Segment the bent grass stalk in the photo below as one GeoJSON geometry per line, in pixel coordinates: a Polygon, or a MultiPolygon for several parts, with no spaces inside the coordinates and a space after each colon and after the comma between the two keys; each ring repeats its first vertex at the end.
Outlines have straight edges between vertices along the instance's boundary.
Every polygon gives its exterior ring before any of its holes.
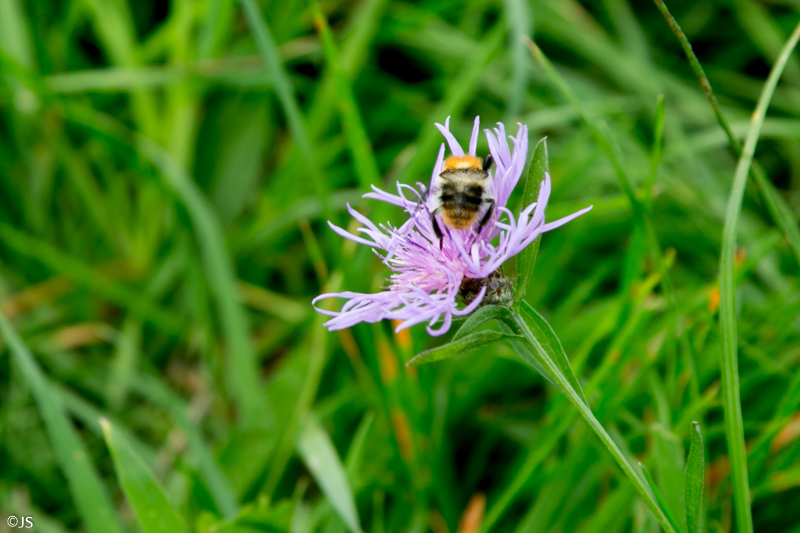
{"type": "Polygon", "coordinates": [[[737,165],[726,214],[720,262],[720,319],[722,332],[723,350],[721,365],[723,397],[722,401],[725,414],[725,432],[728,445],[732,473],[737,525],[739,530],[746,533],[753,531],[747,464],[739,386],[737,323],[736,324],[734,261],[738,223],[747,179],[766,111],[785,66],[800,37],[800,24],[798,24],[779,56],[765,84],[752,117],[742,154],[737,165]]]}
{"type": "MultiPolygon", "coordinates": [[[[717,121],[724,131],[731,147],[737,157],[742,157],[743,153],[741,144],[734,134],[727,120],[723,115],[709,80],[692,48],[691,44],[678,23],[669,11],[663,0],[653,0],[683,49],[692,68],[715,115],[717,121]]],[[[764,201],[772,217],[785,235],[796,258],[800,263],[800,230],[790,208],[768,180],[763,170],[757,162],[753,162],[750,169],[756,182],[756,187],[761,193],[764,201]]]]}

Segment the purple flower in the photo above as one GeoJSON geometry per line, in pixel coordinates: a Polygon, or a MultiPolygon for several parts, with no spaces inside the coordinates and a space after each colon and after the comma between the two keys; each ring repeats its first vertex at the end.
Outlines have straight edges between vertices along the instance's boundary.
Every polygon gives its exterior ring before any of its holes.
{"type": "MultiPolygon", "coordinates": [[[[384,319],[399,320],[396,332],[419,323],[427,323],[427,333],[436,336],[449,331],[453,317],[467,315],[483,304],[489,283],[473,283],[468,280],[502,279],[497,272],[505,261],[517,254],[543,233],[556,228],[589,211],[591,206],[556,221],[545,224],[545,210],[551,190],[550,176],[546,174],[535,203],[528,206],[517,217],[505,206],[524,169],[528,150],[528,128],[520,124],[516,137],[507,136],[503,125],[499,123],[493,131],[484,130],[495,165],[492,187],[496,204],[495,212],[487,224],[477,233],[475,228],[459,230],[442,225],[443,237],[440,242],[434,232],[426,187],[418,182],[419,191],[408,185],[397,183],[397,195],[375,188],[364,197],[383,201],[403,208],[411,218],[398,229],[387,225],[377,225],[348,205],[348,212],[363,225],[354,235],[328,222],[333,231],[346,238],[371,247],[392,271],[388,286],[382,292],[367,294],[347,291],[320,295],[312,301],[317,311],[332,317],[325,325],[331,331],[347,328],[361,322],[373,323],[384,319]],[[347,299],[339,312],[317,308],[315,303],[328,298],[347,299]],[[478,293],[462,299],[468,304],[459,306],[459,294],[466,285],[473,286],[478,293]],[[513,140],[513,150],[509,145],[509,139],[513,140]]],[[[449,130],[449,116],[444,125],[435,124],[446,139],[452,155],[464,156],[464,150],[449,130]]],[[[443,170],[445,147],[442,143],[433,171],[430,189],[434,187],[435,178],[443,170]]],[[[476,155],[480,117],[476,117],[469,145],[469,155],[476,155]]]]}

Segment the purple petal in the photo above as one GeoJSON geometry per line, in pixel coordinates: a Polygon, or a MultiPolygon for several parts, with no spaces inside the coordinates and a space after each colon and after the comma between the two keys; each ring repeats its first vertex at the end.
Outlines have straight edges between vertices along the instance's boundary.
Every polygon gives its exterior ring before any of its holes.
{"type": "Polygon", "coordinates": [[[479,134],[480,118],[481,117],[477,116],[475,118],[472,132],[469,145],[469,154],[475,156],[476,154],[478,138],[479,134]]]}
{"type": "Polygon", "coordinates": [[[445,149],[444,142],[440,146],[440,147],[436,162],[434,166],[433,172],[431,177],[430,190],[433,190],[435,187],[435,182],[436,178],[441,172],[443,164],[445,149]]]}
{"type": "Polygon", "coordinates": [[[450,117],[448,116],[445,122],[445,125],[443,126],[437,123],[435,125],[439,130],[445,138],[450,148],[451,154],[457,156],[463,156],[464,152],[460,145],[449,129],[449,125],[450,117]]]}
{"type": "Polygon", "coordinates": [[[377,243],[370,241],[354,235],[328,221],[329,227],[336,233],[342,237],[352,241],[372,247],[373,246],[377,246],[377,243]]]}
{"type": "Polygon", "coordinates": [[[557,228],[586,213],[590,211],[593,207],[592,205],[577,212],[552,222],[546,224],[542,226],[541,231],[544,232],[557,228]]]}

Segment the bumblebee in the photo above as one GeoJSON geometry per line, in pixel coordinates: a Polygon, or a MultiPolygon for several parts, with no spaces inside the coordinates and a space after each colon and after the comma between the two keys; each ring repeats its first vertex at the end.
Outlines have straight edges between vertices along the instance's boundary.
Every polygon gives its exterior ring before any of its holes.
{"type": "Polygon", "coordinates": [[[477,220],[479,232],[489,222],[495,209],[495,200],[492,190],[492,179],[489,173],[493,161],[490,154],[483,160],[471,155],[451,156],[444,160],[444,170],[436,177],[431,206],[431,221],[436,236],[442,240],[442,229],[438,223],[437,218],[447,226],[459,230],[473,227],[477,220]]]}

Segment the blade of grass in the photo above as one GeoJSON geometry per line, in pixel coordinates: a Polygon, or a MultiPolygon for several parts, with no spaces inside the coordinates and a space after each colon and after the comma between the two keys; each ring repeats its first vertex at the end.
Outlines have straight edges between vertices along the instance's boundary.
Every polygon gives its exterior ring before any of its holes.
{"type": "Polygon", "coordinates": [[[703,494],[705,465],[702,433],[698,422],[692,422],[691,439],[685,474],[685,490],[684,494],[688,527],[688,533],[701,533],[703,529],[703,494]]]}
{"type": "Polygon", "coordinates": [[[745,447],[739,385],[737,327],[735,303],[735,292],[734,261],[738,223],[748,174],[768,106],[784,68],[800,37],[800,24],[798,24],[776,61],[765,84],[751,119],[751,125],[736,170],[726,213],[720,261],[720,317],[723,345],[721,366],[722,380],[722,403],[725,415],[725,431],[732,473],[737,527],[742,533],[751,533],[753,529],[747,468],[747,456],[745,447]]]}
{"type": "Polygon", "coordinates": [[[330,503],[345,523],[351,532],[358,533],[362,531],[352,491],[346,475],[345,469],[330,438],[314,416],[309,416],[297,444],[297,450],[301,457],[330,503]]]}
{"type": "Polygon", "coordinates": [[[528,74],[527,56],[524,38],[532,36],[530,11],[528,3],[522,0],[504,0],[505,21],[508,28],[508,38],[510,53],[511,87],[507,101],[506,110],[506,121],[518,118],[527,88],[528,74]]]}
{"type": "Polygon", "coordinates": [[[37,403],[55,454],[67,480],[69,488],[80,515],[88,531],[92,533],[123,533],[119,523],[110,499],[92,462],[88,451],[65,414],[63,405],[52,389],[46,376],[36,362],[34,357],[7,319],[0,312],[0,331],[11,352],[12,357],[19,366],[29,385],[37,403]]]}
{"type": "Polygon", "coordinates": [[[230,23],[233,13],[233,0],[209,0],[206,15],[198,41],[198,56],[201,58],[209,58],[214,56],[217,48],[225,39],[232,26],[230,23]]]}
{"type": "MultiPolygon", "coordinates": [[[[731,147],[737,157],[742,157],[742,147],[722,112],[709,80],[683,31],[669,11],[663,0],[654,0],[659,10],[682,47],[692,68],[715,115],[717,121],[724,131],[731,147]]],[[[750,171],[755,179],[756,185],[762,196],[772,217],[786,237],[798,262],[800,262],[800,230],[792,211],[767,178],[763,170],[757,162],[753,162],[750,171]]]]}
{"type": "MultiPolygon", "coordinates": [[[[127,3],[123,2],[102,0],[83,0],[92,16],[91,20],[100,42],[114,64],[120,67],[139,67],[140,63],[132,14],[127,3]]],[[[139,131],[153,138],[158,138],[161,133],[158,110],[153,93],[143,89],[133,89],[131,93],[132,108],[139,131]]]]}
{"type": "Polygon", "coordinates": [[[659,504],[675,530],[679,532],[681,531],[675,519],[672,515],[661,493],[650,475],[648,470],[643,464],[639,463],[640,468],[650,488],[654,494],[659,504]]]}
{"type": "Polygon", "coordinates": [[[329,213],[327,205],[328,187],[322,178],[316,165],[310,140],[299,106],[294,96],[291,82],[283,67],[283,62],[267,22],[262,17],[255,0],[240,0],[244,11],[247,22],[254,36],[257,47],[264,60],[274,88],[281,103],[281,107],[286,116],[291,131],[295,141],[307,164],[321,201],[327,218],[329,213]]]}
{"type": "Polygon", "coordinates": [[[163,491],[155,479],[151,471],[120,433],[114,430],[110,423],[106,419],[101,419],[105,439],[112,456],[116,472],[127,499],[134,511],[140,526],[145,533],[178,533],[187,531],[186,525],[167,499],[163,491]]]}
{"type": "Polygon", "coordinates": [[[227,354],[229,391],[236,397],[245,425],[257,425],[258,421],[264,418],[265,406],[259,378],[259,367],[258,358],[250,334],[248,317],[239,298],[233,262],[226,248],[224,232],[215,213],[191,177],[162,147],[141,135],[138,139],[138,150],[159,169],[163,177],[185,205],[194,225],[209,284],[216,297],[220,321],[228,344],[227,354]]]}
{"type": "Polygon", "coordinates": [[[652,210],[653,192],[653,187],[657,178],[658,168],[661,160],[663,145],[663,135],[665,111],[665,99],[663,95],[657,95],[656,110],[654,120],[654,137],[651,155],[651,161],[650,170],[645,190],[645,204],[648,210],[652,210]]]}
{"type": "Polygon", "coordinates": [[[325,16],[320,9],[318,2],[310,0],[314,25],[321,39],[326,62],[334,82],[342,126],[353,161],[357,177],[362,190],[369,191],[371,185],[380,183],[380,174],[355,96],[351,82],[342,65],[339,51],[325,16]]]}

